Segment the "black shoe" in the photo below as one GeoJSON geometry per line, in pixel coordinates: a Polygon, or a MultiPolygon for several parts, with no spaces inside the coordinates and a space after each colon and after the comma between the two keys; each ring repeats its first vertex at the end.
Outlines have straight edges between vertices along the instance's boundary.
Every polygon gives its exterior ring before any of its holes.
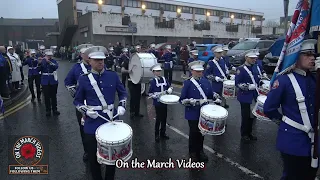
{"type": "Polygon", "coordinates": [[[253,135],[249,135],[249,139],[253,141],[257,141],[257,137],[253,135]]]}
{"type": "Polygon", "coordinates": [[[130,115],[130,119],[134,119],[135,115],[131,113],[130,115]]]}
{"type": "Polygon", "coordinates": [[[199,158],[201,162],[208,162],[208,160],[209,160],[207,155],[202,151],[200,153],[200,158],[199,158]]]}
{"type": "Polygon", "coordinates": [[[136,114],[135,117],[139,117],[140,118],[144,117],[144,115],[140,114],[136,114]]]}
{"type": "Polygon", "coordinates": [[[47,111],[46,114],[47,117],[50,117],[51,116],[51,112],[49,111],[47,111]]]}
{"type": "Polygon", "coordinates": [[[241,141],[248,142],[251,140],[249,136],[242,136],[241,139],[241,141]]]}
{"type": "Polygon", "coordinates": [[[229,107],[230,106],[226,104],[225,103],[224,108],[228,109],[229,107]]]}
{"type": "Polygon", "coordinates": [[[31,102],[34,102],[35,101],[35,97],[32,97],[31,102]]]}
{"type": "Polygon", "coordinates": [[[161,139],[167,140],[170,139],[169,136],[168,136],[165,134],[161,135],[160,134],[161,139]]]}
{"type": "Polygon", "coordinates": [[[189,157],[190,157],[192,162],[199,162],[199,155],[198,157],[196,153],[189,153],[189,157]]]}
{"type": "Polygon", "coordinates": [[[158,142],[160,141],[160,137],[159,136],[155,136],[155,141],[158,142]]]}
{"type": "Polygon", "coordinates": [[[60,115],[60,112],[56,110],[54,110],[53,113],[53,115],[60,115]]]}
{"type": "Polygon", "coordinates": [[[41,98],[37,98],[38,102],[41,102],[41,98]]]}
{"type": "Polygon", "coordinates": [[[83,155],[83,161],[86,162],[88,161],[88,154],[85,152],[83,155]]]}

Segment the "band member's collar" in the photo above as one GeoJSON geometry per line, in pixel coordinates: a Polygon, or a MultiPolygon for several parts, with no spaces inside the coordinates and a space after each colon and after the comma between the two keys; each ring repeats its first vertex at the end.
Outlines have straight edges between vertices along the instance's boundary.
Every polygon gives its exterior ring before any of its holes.
{"type": "Polygon", "coordinates": [[[160,77],[162,76],[155,76],[156,79],[160,80],[160,77]]]}
{"type": "Polygon", "coordinates": [[[192,76],[195,80],[199,81],[201,78],[202,77],[198,77],[192,76]]]}
{"type": "Polygon", "coordinates": [[[219,59],[215,57],[214,60],[219,61],[220,59],[219,57],[219,59]]]}
{"type": "Polygon", "coordinates": [[[245,64],[247,66],[251,66],[253,65],[245,61],[244,65],[245,64]]]}
{"type": "Polygon", "coordinates": [[[81,61],[86,65],[90,65],[84,60],[81,61]]]}
{"type": "Polygon", "coordinates": [[[307,72],[301,69],[297,68],[296,68],[292,71],[303,76],[306,76],[307,74],[307,72]]]}
{"type": "Polygon", "coordinates": [[[91,73],[95,74],[100,75],[106,70],[104,69],[102,69],[102,71],[100,73],[92,69],[91,72],[91,73]]]}

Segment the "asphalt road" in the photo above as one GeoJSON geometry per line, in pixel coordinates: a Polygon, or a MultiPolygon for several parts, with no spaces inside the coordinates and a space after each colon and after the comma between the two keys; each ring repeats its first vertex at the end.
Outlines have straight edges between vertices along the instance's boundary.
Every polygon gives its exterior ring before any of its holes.
{"type": "MultiPolygon", "coordinates": [[[[0,120],[0,166],[2,170],[0,173],[1,180],[11,179],[14,180],[44,180],[48,179],[57,180],[83,180],[90,179],[86,164],[82,160],[83,150],[80,137],[79,129],[75,114],[75,109],[72,103],[73,100],[63,85],[63,80],[73,64],[65,61],[59,61],[59,68],[58,109],[62,114],[58,117],[45,118],[45,112],[44,103],[31,103],[28,99],[21,103],[23,108],[0,120]],[[8,151],[13,145],[8,143],[8,135],[45,135],[49,136],[49,175],[8,175],[8,157],[13,155],[8,151]]],[[[116,174],[116,179],[123,180],[129,179],[152,180],[227,180],[249,180],[260,179],[273,180],[280,179],[282,172],[282,164],[279,153],[275,147],[275,142],[277,131],[277,126],[271,122],[256,121],[254,124],[254,131],[258,138],[258,141],[247,144],[240,143],[240,105],[238,101],[234,100],[227,100],[230,107],[228,110],[227,130],[222,136],[205,136],[205,151],[209,157],[209,161],[206,165],[205,169],[200,171],[176,168],[172,169],[117,169],[116,174]]],[[[133,158],[143,161],[155,159],[158,161],[167,161],[170,157],[174,160],[184,159],[188,158],[188,126],[187,122],[184,118],[184,107],[178,104],[169,106],[167,133],[170,137],[170,140],[157,143],[154,140],[154,121],[155,114],[151,100],[144,97],[141,100],[141,113],[145,115],[141,120],[130,120],[127,113],[121,118],[133,128],[133,158]]],[[[177,95],[181,90],[181,86],[177,85],[174,90],[177,95]]]]}

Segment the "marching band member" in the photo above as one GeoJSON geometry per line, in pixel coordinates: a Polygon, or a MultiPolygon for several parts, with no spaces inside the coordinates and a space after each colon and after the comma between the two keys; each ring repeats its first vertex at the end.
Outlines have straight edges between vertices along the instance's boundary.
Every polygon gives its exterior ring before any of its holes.
{"type": "MultiPolygon", "coordinates": [[[[197,61],[198,59],[198,50],[194,50],[190,51],[191,56],[190,57],[188,60],[188,64],[194,61],[197,61]]],[[[189,69],[189,77],[191,77],[192,76],[190,68],[189,69]]]]}
{"type": "MultiPolygon", "coordinates": [[[[89,63],[91,66],[91,72],[83,75],[79,77],[78,84],[74,101],[74,104],[81,113],[86,116],[84,126],[85,138],[85,142],[88,152],[89,164],[92,176],[94,180],[102,180],[100,165],[97,161],[96,152],[97,154],[97,143],[95,135],[95,132],[98,127],[107,122],[99,116],[102,116],[110,120],[114,114],[118,114],[119,116],[124,115],[126,103],[127,93],[116,72],[104,69],[104,59],[106,58],[104,50],[105,48],[101,46],[93,46],[84,51],[85,55],[89,57],[89,63]],[[119,104],[118,109],[114,108],[114,103],[116,92],[119,97],[119,104]],[[83,104],[86,100],[87,105],[83,104]]],[[[115,173],[115,165],[107,165],[105,179],[114,179],[115,173]]]]}
{"type": "Polygon", "coordinates": [[[239,88],[237,95],[237,99],[240,103],[241,109],[241,138],[244,142],[245,141],[257,140],[257,137],[252,134],[252,130],[253,118],[249,117],[251,116],[251,112],[250,108],[252,101],[257,99],[258,94],[257,83],[259,83],[259,79],[258,74],[253,72],[254,64],[255,66],[257,56],[255,51],[249,51],[245,56],[246,61],[243,65],[239,66],[236,72],[235,81],[236,86],[239,88]]]}
{"type": "Polygon", "coordinates": [[[286,74],[279,75],[273,84],[264,105],[264,112],[268,117],[276,122],[279,126],[277,141],[277,148],[281,153],[284,166],[285,178],[289,180],[314,180],[316,176],[318,162],[312,160],[314,144],[314,133],[313,129],[316,128],[314,119],[316,88],[316,78],[312,75],[311,70],[320,68],[320,57],[315,62],[315,50],[314,46],[317,41],[313,39],[304,40],[301,47],[300,54],[293,69],[286,74]],[[280,106],[282,110],[282,114],[277,110],[280,106]]]}
{"type": "Polygon", "coordinates": [[[201,133],[198,127],[199,120],[200,116],[200,110],[201,106],[207,104],[207,99],[213,99],[213,91],[210,82],[206,78],[202,77],[203,72],[204,68],[203,69],[204,61],[194,61],[188,64],[191,69],[192,77],[184,81],[183,87],[181,92],[180,101],[185,107],[185,119],[188,120],[189,128],[189,150],[190,158],[194,161],[208,161],[208,157],[206,155],[203,150],[203,145],[204,137],[201,133]]]}
{"type": "Polygon", "coordinates": [[[36,58],[41,60],[43,58],[46,56],[44,52],[45,50],[45,46],[43,45],[42,44],[39,48],[39,50],[37,54],[36,53],[36,58]]]}
{"type": "Polygon", "coordinates": [[[160,102],[159,101],[160,96],[164,94],[171,94],[173,91],[173,89],[164,77],[161,76],[161,70],[162,72],[161,64],[155,64],[150,68],[150,72],[151,70],[155,76],[155,78],[154,78],[150,81],[149,96],[153,98],[153,104],[155,108],[156,113],[155,134],[155,141],[158,142],[160,141],[160,138],[165,139],[169,139],[169,138],[166,134],[166,130],[167,110],[167,105],[160,102]],[[160,135],[159,133],[159,129],[161,123],[160,135]]]}
{"type": "Polygon", "coordinates": [[[34,102],[35,98],[34,88],[34,84],[33,82],[35,81],[36,88],[37,94],[37,98],[40,103],[41,99],[41,94],[40,85],[41,75],[37,67],[39,62],[35,55],[36,55],[36,52],[33,48],[30,52],[31,56],[24,61],[22,65],[28,65],[29,69],[28,74],[28,79],[29,89],[32,96],[32,100],[30,101],[34,102]]]}
{"type": "Polygon", "coordinates": [[[141,46],[140,45],[136,45],[130,52],[133,54],[134,53],[140,53],[141,51],[141,46]]]}
{"type": "Polygon", "coordinates": [[[173,56],[174,56],[171,51],[171,45],[166,45],[165,49],[166,49],[164,54],[162,55],[161,59],[164,59],[165,60],[164,67],[164,77],[169,80],[167,81],[171,84],[172,83],[172,79],[173,65],[173,56]]]}
{"type": "Polygon", "coordinates": [[[236,67],[235,67],[230,63],[229,58],[227,55],[227,53],[229,50],[229,49],[228,45],[225,45],[221,48],[223,49],[222,56],[224,60],[228,70],[229,70],[233,69],[231,70],[236,71],[236,67]]]}
{"type": "Polygon", "coordinates": [[[58,79],[57,74],[58,64],[56,60],[52,59],[53,54],[51,50],[46,50],[48,51],[45,51],[46,56],[38,63],[38,70],[41,71],[41,83],[44,94],[45,99],[46,113],[46,117],[51,116],[51,111],[52,109],[54,115],[60,115],[60,113],[57,109],[57,97],[58,79]]]}
{"type": "Polygon", "coordinates": [[[156,49],[155,48],[156,45],[152,43],[150,46],[150,48],[148,52],[149,53],[155,54],[154,55],[157,59],[158,57],[158,53],[156,49]]]}
{"type": "Polygon", "coordinates": [[[105,64],[107,68],[107,69],[111,70],[114,64],[116,64],[115,61],[116,57],[114,53],[114,49],[112,45],[108,50],[110,51],[106,52],[108,55],[105,60],[105,64]]]}
{"type": "Polygon", "coordinates": [[[121,62],[121,70],[122,78],[122,82],[124,86],[125,88],[126,86],[126,81],[129,75],[128,72],[129,62],[130,58],[128,53],[128,49],[127,48],[123,48],[122,51],[123,52],[120,57],[122,64],[121,62]],[[124,72],[122,69],[122,68],[124,68],[124,72]]]}
{"type": "MultiPolygon", "coordinates": [[[[91,70],[91,66],[89,64],[89,59],[87,55],[83,53],[89,48],[87,47],[80,49],[81,57],[82,61],[75,64],[69,72],[64,81],[65,85],[67,89],[70,93],[73,98],[75,97],[77,83],[79,78],[82,74],[89,74],[87,73],[91,70]]],[[[76,109],[76,115],[77,119],[80,129],[80,133],[84,149],[83,160],[83,161],[87,161],[88,159],[88,151],[85,145],[84,136],[84,128],[81,122],[82,115],[81,112],[76,109]]],[[[104,47],[104,52],[106,52],[106,50],[104,47]]]]}
{"type": "Polygon", "coordinates": [[[214,59],[209,61],[205,73],[205,77],[210,80],[212,81],[212,88],[214,92],[218,93],[221,97],[224,105],[223,107],[225,108],[229,108],[229,107],[226,103],[226,99],[222,97],[223,85],[223,81],[227,79],[230,79],[230,77],[227,73],[226,65],[224,60],[222,58],[221,59],[223,50],[221,46],[217,46],[212,49],[212,52],[213,50],[215,56],[214,59]]]}
{"type": "Polygon", "coordinates": [[[261,58],[260,60],[259,58],[259,54],[260,56],[259,50],[255,50],[257,57],[258,57],[254,66],[254,68],[257,72],[259,76],[259,80],[261,80],[263,78],[269,79],[267,75],[263,69],[262,62],[261,58]]]}

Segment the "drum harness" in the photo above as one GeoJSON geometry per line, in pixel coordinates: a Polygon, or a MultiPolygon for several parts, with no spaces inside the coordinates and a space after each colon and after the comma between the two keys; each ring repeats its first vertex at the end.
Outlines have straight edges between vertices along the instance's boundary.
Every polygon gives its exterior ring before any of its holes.
{"type": "Polygon", "coordinates": [[[156,77],[154,78],[156,82],[156,86],[159,87],[161,87],[161,92],[156,92],[152,94],[159,95],[160,95],[164,93],[164,86],[167,86],[167,83],[165,78],[163,76],[162,78],[164,82],[163,83],[159,83],[158,78],[156,77]]]}
{"type": "MultiPolygon", "coordinates": [[[[80,66],[84,74],[87,74],[88,72],[83,62],[79,64],[81,65],[80,66]]],[[[67,86],[68,91],[72,91],[74,94],[75,92],[76,85],[71,85],[73,86],[67,86]]],[[[74,96],[73,94],[72,96],[74,96]]]]}
{"type": "Polygon", "coordinates": [[[220,66],[216,60],[214,59],[212,60],[217,67],[220,73],[224,78],[224,79],[228,79],[227,78],[225,74],[222,70],[220,66]]]}
{"type": "Polygon", "coordinates": [[[255,88],[258,94],[259,94],[259,92],[257,88],[257,85],[251,71],[247,68],[248,67],[244,65],[244,68],[245,70],[249,75],[253,84],[255,85],[255,88]]]}
{"type": "MultiPolygon", "coordinates": [[[[314,140],[314,132],[312,127],[311,124],[309,116],[307,112],[307,107],[305,103],[305,98],[302,93],[301,89],[295,77],[291,72],[288,76],[290,80],[295,92],[296,98],[299,108],[300,113],[303,123],[303,124],[298,123],[295,121],[285,116],[282,117],[282,121],[295,128],[305,132],[307,133],[311,141],[311,155],[313,158],[314,140]]],[[[311,165],[311,167],[316,168],[318,167],[318,158],[316,159],[312,158],[311,165]]]]}
{"type": "Polygon", "coordinates": [[[92,74],[89,74],[88,77],[92,86],[93,86],[94,90],[102,105],[103,106],[88,106],[88,108],[95,110],[102,110],[103,113],[107,113],[107,114],[112,122],[113,118],[113,114],[114,106],[113,104],[107,105],[107,104],[102,93],[101,92],[97,84],[97,83],[92,74]]]}

